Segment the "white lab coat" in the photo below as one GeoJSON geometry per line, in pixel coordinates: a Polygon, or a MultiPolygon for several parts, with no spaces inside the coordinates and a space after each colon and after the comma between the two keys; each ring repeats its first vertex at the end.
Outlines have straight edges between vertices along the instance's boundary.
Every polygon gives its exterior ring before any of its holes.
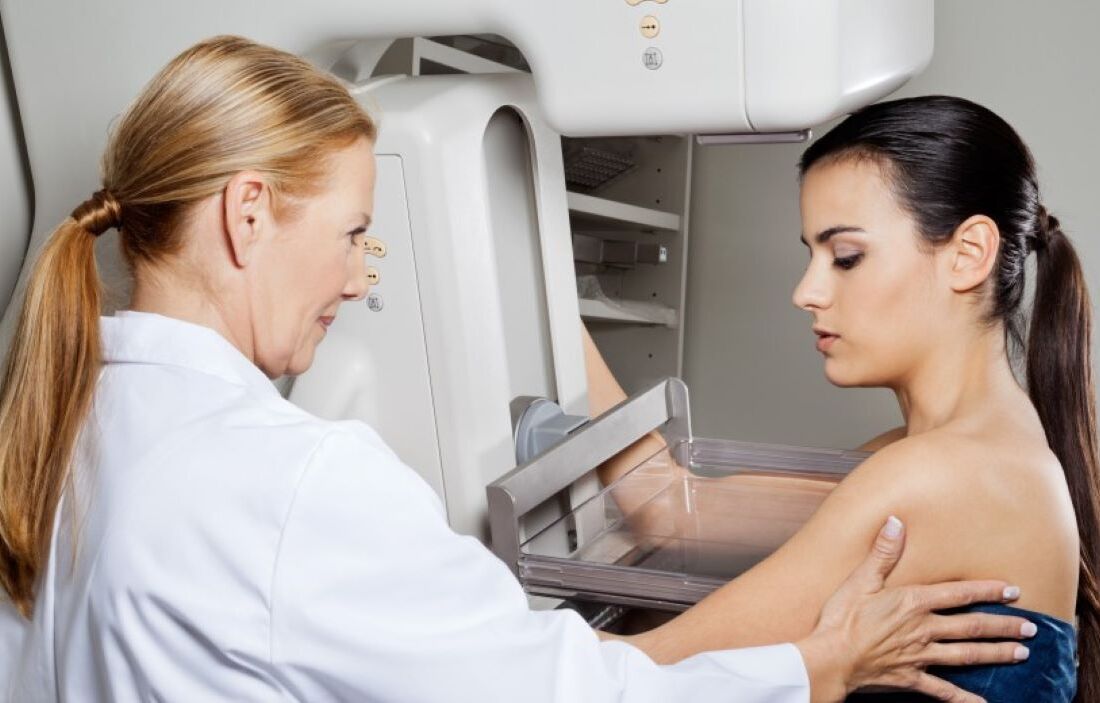
{"type": "Polygon", "coordinates": [[[437,495],[363,423],[321,421],[283,399],[270,381],[226,340],[207,328],[151,314],[122,313],[101,323],[105,365],[74,464],[74,486],[62,499],[32,621],[15,656],[8,700],[26,703],[37,701],[440,701],[625,702],[718,701],[802,703],[808,700],[808,677],[796,647],[785,645],[699,655],[674,666],[656,666],[642,651],[622,642],[601,642],[574,611],[533,612],[512,575],[480,542],[449,530],[437,495]]]}

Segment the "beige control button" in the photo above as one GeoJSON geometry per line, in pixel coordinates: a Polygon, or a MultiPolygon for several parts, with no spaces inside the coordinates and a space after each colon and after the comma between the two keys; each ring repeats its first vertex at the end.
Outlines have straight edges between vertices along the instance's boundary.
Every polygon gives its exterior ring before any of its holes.
{"type": "Polygon", "coordinates": [[[630,6],[636,6],[644,2],[653,2],[657,4],[665,4],[668,0],[626,0],[626,3],[630,6]]]}
{"type": "Polygon", "coordinates": [[[367,237],[364,241],[364,249],[367,254],[380,258],[384,258],[387,253],[387,248],[385,243],[378,239],[373,237],[367,237]]]}
{"type": "Polygon", "coordinates": [[[366,275],[367,283],[372,286],[377,285],[380,281],[380,273],[376,268],[372,267],[368,267],[366,271],[366,275]]]}
{"type": "Polygon", "coordinates": [[[651,15],[648,15],[643,18],[640,24],[640,29],[643,36],[651,39],[657,36],[660,31],[660,24],[657,18],[651,15]]]}

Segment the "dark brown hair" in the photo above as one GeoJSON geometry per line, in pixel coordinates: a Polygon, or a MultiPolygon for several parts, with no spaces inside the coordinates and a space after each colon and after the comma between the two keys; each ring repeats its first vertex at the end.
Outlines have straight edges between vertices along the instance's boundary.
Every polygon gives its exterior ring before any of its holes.
{"type": "Polygon", "coordinates": [[[959,225],[972,215],[988,215],[998,226],[1001,238],[987,322],[1004,324],[1009,352],[1026,349],[1027,390],[1042,422],[1049,446],[1062,464],[1075,509],[1080,540],[1080,577],[1077,601],[1079,670],[1076,702],[1100,702],[1100,586],[1096,574],[1100,563],[1100,521],[1095,403],[1091,359],[1091,305],[1079,259],[1057,220],[1042,205],[1032,155],[1015,131],[991,110],[964,99],[942,96],[927,96],[878,103],[856,112],[804,151],[799,167],[802,176],[816,163],[847,158],[869,158],[883,165],[894,191],[928,243],[948,242],[959,225]],[[1030,325],[1024,316],[1025,262],[1031,251],[1037,254],[1036,286],[1030,325]]]}

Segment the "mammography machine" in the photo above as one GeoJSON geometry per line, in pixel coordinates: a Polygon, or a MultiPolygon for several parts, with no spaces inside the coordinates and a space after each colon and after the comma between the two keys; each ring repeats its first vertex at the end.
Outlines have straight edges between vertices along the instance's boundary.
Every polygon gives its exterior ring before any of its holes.
{"type": "MultiPolygon", "coordinates": [[[[771,508],[796,517],[813,508],[813,481],[718,483],[711,477],[757,467],[767,474],[843,474],[860,456],[692,439],[686,387],[672,378],[586,425],[586,384],[560,136],[682,133],[772,139],[809,128],[890,93],[927,65],[932,52],[932,0],[561,0],[551,3],[504,0],[405,0],[399,3],[347,0],[155,3],[132,0],[0,0],[10,93],[0,120],[0,308],[5,349],[19,311],[18,281],[44,239],[72,208],[97,188],[97,164],[112,122],[155,71],[183,48],[211,34],[239,34],[305,55],[340,76],[380,123],[376,208],[372,232],[384,257],[372,261],[377,284],[366,302],[345,305],[310,370],[287,387],[288,399],[323,417],[363,419],[442,496],[453,528],[489,540],[490,513],[493,545],[534,594],[591,597],[617,603],[681,607],[775,547],[798,523],[767,527],[771,508]],[[467,34],[497,34],[515,45],[532,71],[470,76],[385,76],[393,38],[467,34]],[[658,427],[666,433],[672,451],[641,466],[623,485],[604,490],[591,475],[596,464],[658,427]],[[721,559],[704,547],[735,528],[752,531],[721,559]],[[689,505],[688,518],[661,525],[664,504],[689,505]]],[[[123,272],[106,235],[98,246],[106,278],[125,290],[123,272]]]]}

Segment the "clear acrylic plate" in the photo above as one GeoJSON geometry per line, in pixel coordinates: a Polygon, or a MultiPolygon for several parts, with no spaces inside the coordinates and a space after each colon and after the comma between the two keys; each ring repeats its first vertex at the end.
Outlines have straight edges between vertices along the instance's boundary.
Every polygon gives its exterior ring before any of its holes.
{"type": "Polygon", "coordinates": [[[866,457],[867,453],[758,444],[723,440],[696,439],[689,445],[690,467],[678,465],[667,450],[656,453],[568,514],[539,531],[522,545],[519,567],[520,578],[529,593],[542,595],[681,611],[770,555],[804,524],[840,479],[866,457]]]}

